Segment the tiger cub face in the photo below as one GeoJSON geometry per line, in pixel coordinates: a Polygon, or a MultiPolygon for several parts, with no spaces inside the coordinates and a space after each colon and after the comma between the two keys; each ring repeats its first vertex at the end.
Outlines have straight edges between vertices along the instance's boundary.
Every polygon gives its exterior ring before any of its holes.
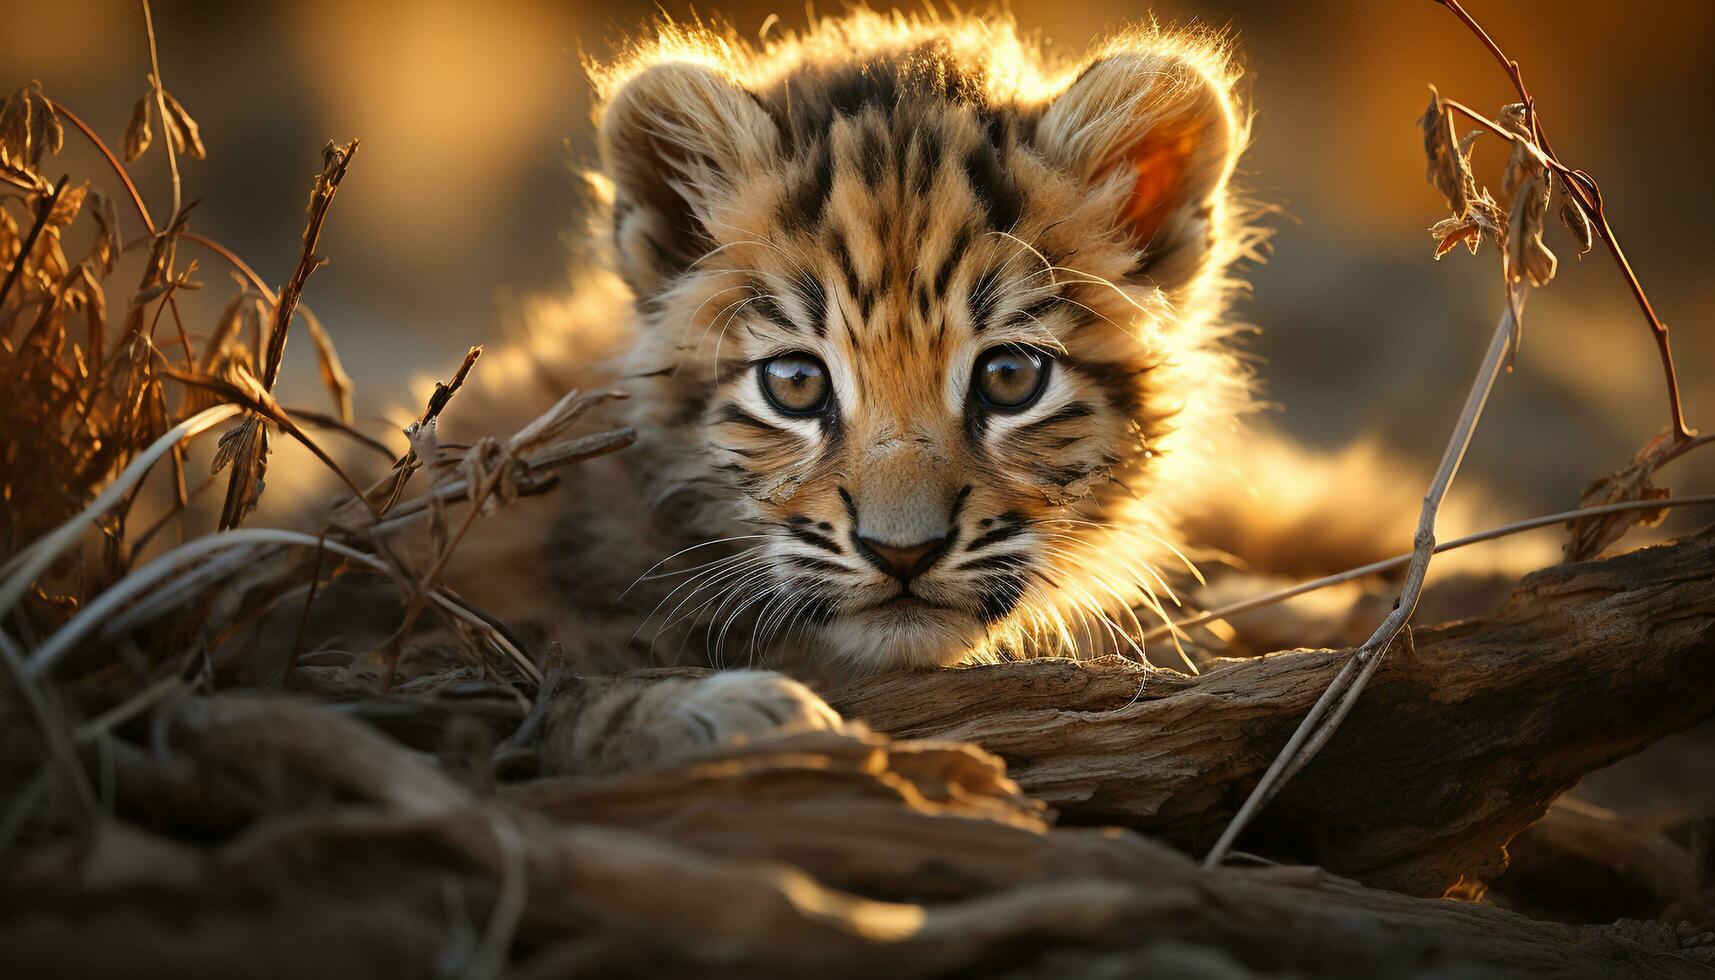
{"type": "Polygon", "coordinates": [[[640,409],[658,491],[699,494],[712,527],[750,543],[725,574],[726,607],[749,615],[759,634],[807,636],[828,655],[869,667],[946,664],[994,653],[1124,647],[1139,630],[1139,610],[1161,609],[1172,497],[1187,490],[1208,429],[1242,407],[1245,383],[1219,341],[1223,270],[1240,249],[1226,186],[1244,135],[1222,52],[1199,40],[1150,32],[1122,38],[1078,65],[1049,66],[1005,24],[907,21],[860,13],[755,53],[726,38],[676,32],[599,80],[601,161],[612,186],[614,253],[640,313],[631,366],[652,386],[640,409]]]}

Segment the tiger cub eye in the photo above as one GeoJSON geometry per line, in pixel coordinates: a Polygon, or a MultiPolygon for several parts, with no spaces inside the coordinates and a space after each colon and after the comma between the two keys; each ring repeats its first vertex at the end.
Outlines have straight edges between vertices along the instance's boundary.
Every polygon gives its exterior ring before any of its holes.
{"type": "Polygon", "coordinates": [[[989,349],[978,359],[975,371],[975,383],[978,394],[987,405],[1002,408],[1022,408],[1035,401],[1041,395],[1048,372],[1047,367],[1048,359],[1042,352],[1015,344],[989,349]]]}
{"type": "Polygon", "coordinates": [[[809,415],[819,413],[827,406],[831,392],[831,385],[825,365],[814,356],[803,353],[792,353],[771,358],[759,365],[759,375],[762,389],[767,399],[778,410],[787,415],[809,415]]]}

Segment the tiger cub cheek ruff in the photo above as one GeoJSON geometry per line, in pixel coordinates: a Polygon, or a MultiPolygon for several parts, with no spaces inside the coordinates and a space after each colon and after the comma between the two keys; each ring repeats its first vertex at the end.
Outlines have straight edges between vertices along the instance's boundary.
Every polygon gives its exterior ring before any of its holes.
{"type": "MultiPolygon", "coordinates": [[[[997,383],[986,423],[963,425],[974,444],[1030,478],[1015,501],[998,501],[984,519],[1029,513],[1005,551],[959,560],[958,550],[995,531],[955,528],[944,516],[948,475],[945,462],[926,457],[882,485],[918,490],[890,503],[880,490],[874,517],[835,536],[846,554],[817,557],[844,571],[780,575],[783,587],[825,579],[851,591],[854,574],[889,579],[856,545],[909,548],[959,532],[966,536],[911,579],[960,593],[984,644],[1020,642],[1019,633],[1068,635],[1073,617],[1114,621],[1154,602],[1163,582],[1150,566],[1169,540],[1176,495],[1194,493],[1215,432],[1249,407],[1249,380],[1227,351],[1220,315],[1230,285],[1226,270],[1256,239],[1240,226],[1227,184],[1246,131],[1232,94],[1236,76],[1219,46],[1206,37],[1143,30],[1114,40],[1078,64],[1052,64],[1006,24],[886,18],[860,12],[758,50],[697,29],[672,28],[594,75],[602,97],[601,148],[613,189],[614,251],[642,315],[632,358],[639,366],[678,362],[683,383],[657,386],[663,399],[705,398],[672,416],[713,421],[669,439],[713,472],[674,462],[663,471],[749,522],[777,520],[813,489],[824,498],[869,462],[853,451],[855,422],[805,396],[772,402],[806,414],[769,415],[766,387],[746,407],[716,406],[727,362],[760,355],[744,345],[767,334],[778,357],[786,333],[846,356],[821,358],[836,408],[869,411],[888,378],[923,360],[946,370],[950,348],[989,326],[1000,284],[1069,283],[1078,303],[1113,326],[1074,329],[1040,308],[1019,307],[1069,353],[1061,380],[1079,378],[1087,397],[1062,403],[1050,429],[986,431],[1058,383],[1045,381],[1029,395],[997,383]],[[994,252],[1004,235],[1042,264],[982,269],[963,259],[994,252]],[[750,279],[723,298],[696,294],[700,276],[750,279]],[[1101,483],[1123,477],[1123,494],[1101,483]]],[[[942,662],[938,642],[972,645],[967,632],[915,614],[829,617],[821,629],[854,656],[865,636],[918,662],[942,662]]],[[[920,386],[896,395],[937,408],[939,392],[920,386]]]]}

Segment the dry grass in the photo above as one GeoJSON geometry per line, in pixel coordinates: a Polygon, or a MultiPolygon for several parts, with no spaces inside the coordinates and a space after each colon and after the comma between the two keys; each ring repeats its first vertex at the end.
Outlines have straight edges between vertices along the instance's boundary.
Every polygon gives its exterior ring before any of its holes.
{"type": "MultiPolygon", "coordinates": [[[[142,712],[168,689],[210,688],[222,681],[216,665],[246,659],[251,626],[295,596],[304,596],[304,619],[324,582],[353,569],[386,576],[405,596],[405,613],[382,651],[389,686],[406,643],[426,631],[450,642],[490,680],[528,693],[541,678],[538,661],[504,626],[441,586],[439,576],[470,523],[492,506],[552,487],[559,467],[629,445],[629,429],[575,437],[569,429],[583,413],[609,396],[571,394],[516,436],[466,447],[438,445],[435,422],[478,362],[475,347],[406,432],[403,454],[352,426],[352,390],[328,330],[302,301],[313,272],[324,262],[315,247],[359,144],[328,144],[311,192],[298,262],[277,292],[233,250],[195,231],[178,172],[179,155],[205,156],[198,123],[164,85],[145,4],[150,80],[115,151],[37,81],[13,93],[0,110],[0,373],[8,397],[0,400],[0,649],[10,673],[6,698],[23,700],[34,731],[15,734],[50,745],[74,805],[71,811],[30,795],[10,801],[0,842],[28,826],[51,827],[95,810],[93,793],[74,755],[78,720],[142,712]],[[265,489],[270,440],[283,435],[301,443],[348,488],[319,535],[241,528],[265,489]],[[333,411],[287,410],[273,398],[290,333],[308,328],[333,411]],[[157,222],[126,166],[151,150],[167,154],[173,192],[166,222],[157,222]],[[230,270],[237,289],[211,322],[191,321],[182,294],[204,288],[206,260],[230,270]],[[320,441],[332,433],[376,454],[392,467],[374,486],[360,486],[320,441]],[[60,174],[55,166],[68,138],[87,140],[108,166],[102,174],[60,174]],[[225,470],[226,491],[217,521],[204,529],[190,503],[225,470]],[[201,482],[187,471],[187,445],[218,433],[211,474],[201,482]],[[142,565],[137,559],[171,527],[182,542],[142,565]],[[401,557],[422,550],[399,535],[425,539],[431,558],[424,564],[401,557]],[[135,517],[151,494],[166,504],[147,522],[135,517]],[[127,254],[143,258],[136,280],[119,279],[127,254]],[[447,514],[463,501],[465,513],[449,535],[447,514]]],[[[29,774],[9,770],[3,782],[31,784],[29,774]]]]}

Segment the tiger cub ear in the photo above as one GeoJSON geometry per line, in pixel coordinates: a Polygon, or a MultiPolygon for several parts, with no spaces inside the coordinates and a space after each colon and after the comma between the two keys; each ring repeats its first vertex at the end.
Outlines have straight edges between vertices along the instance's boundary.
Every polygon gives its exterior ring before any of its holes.
{"type": "Polygon", "coordinates": [[[656,295],[674,277],[716,244],[711,229],[751,175],[760,173],[779,151],[780,133],[770,116],[749,92],[708,68],[686,63],[664,63],[649,68],[623,83],[600,112],[598,139],[603,168],[614,184],[613,223],[621,273],[640,298],[656,295]]]}
{"type": "Polygon", "coordinates": [[[1082,179],[1094,195],[1111,204],[1115,225],[1140,252],[1139,272],[1169,291],[1190,282],[1205,268],[1214,245],[1219,206],[1245,133],[1234,105],[1230,81],[1197,62],[1159,53],[1131,51],[1112,54],[1089,67],[1044,110],[1037,131],[1037,143],[1051,161],[1082,179]]]}

